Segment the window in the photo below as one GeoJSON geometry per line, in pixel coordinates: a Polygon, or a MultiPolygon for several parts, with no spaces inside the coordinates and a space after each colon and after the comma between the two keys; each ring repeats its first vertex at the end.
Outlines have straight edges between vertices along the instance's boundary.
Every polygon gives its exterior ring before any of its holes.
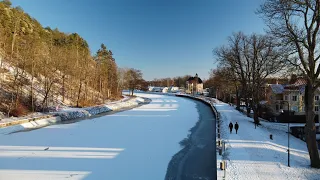
{"type": "Polygon", "coordinates": [[[284,97],[284,101],[285,99],[287,102],[288,98],[288,95],[285,95],[284,97]]]}
{"type": "Polygon", "coordinates": [[[297,101],[297,96],[292,96],[292,101],[297,101]]]}
{"type": "Polygon", "coordinates": [[[292,106],[291,109],[293,111],[298,112],[298,106],[292,106]]]}
{"type": "Polygon", "coordinates": [[[319,96],[317,94],[314,98],[315,101],[319,101],[319,96]]]}
{"type": "Polygon", "coordinates": [[[305,106],[302,106],[302,111],[300,112],[305,112],[305,106]]]}
{"type": "Polygon", "coordinates": [[[319,106],[317,105],[315,105],[315,110],[314,108],[315,112],[317,112],[319,111],[319,106]]]}

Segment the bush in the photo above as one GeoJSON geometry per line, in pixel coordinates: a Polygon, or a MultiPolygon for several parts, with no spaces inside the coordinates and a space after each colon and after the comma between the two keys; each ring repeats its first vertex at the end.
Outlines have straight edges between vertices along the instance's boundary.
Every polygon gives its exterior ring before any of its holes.
{"type": "Polygon", "coordinates": [[[17,107],[16,107],[11,111],[10,116],[14,116],[17,117],[27,115],[29,112],[28,107],[27,107],[24,105],[20,103],[18,103],[17,107]]]}
{"type": "Polygon", "coordinates": [[[264,105],[260,105],[259,110],[259,117],[260,117],[267,120],[273,120],[276,115],[277,115],[273,108],[270,105],[266,104],[262,104],[264,105]]]}
{"type": "Polygon", "coordinates": [[[80,100],[79,103],[79,107],[87,107],[97,105],[91,100],[80,100]]]}

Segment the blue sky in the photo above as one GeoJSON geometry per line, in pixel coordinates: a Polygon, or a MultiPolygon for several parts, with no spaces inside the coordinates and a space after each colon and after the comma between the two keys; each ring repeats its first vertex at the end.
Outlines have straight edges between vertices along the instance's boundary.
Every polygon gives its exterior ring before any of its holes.
{"type": "Polygon", "coordinates": [[[71,33],[75,32],[81,35],[89,44],[93,55],[103,42],[108,48],[112,50],[117,63],[119,67],[131,67],[142,70],[145,79],[150,80],[157,78],[171,77],[188,74],[193,75],[197,72],[202,79],[208,78],[210,69],[215,67],[212,51],[215,48],[226,43],[227,37],[234,32],[241,31],[245,33],[263,33],[265,27],[263,22],[255,12],[263,0],[11,0],[14,6],[20,5],[28,14],[35,18],[45,27],[57,28],[64,32],[71,33]]]}

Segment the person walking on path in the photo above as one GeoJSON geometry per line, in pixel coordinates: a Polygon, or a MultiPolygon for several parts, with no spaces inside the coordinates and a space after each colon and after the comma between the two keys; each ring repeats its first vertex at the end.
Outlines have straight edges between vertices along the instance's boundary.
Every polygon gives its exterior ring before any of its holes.
{"type": "Polygon", "coordinates": [[[237,121],[235,125],[236,135],[239,128],[239,124],[238,125],[237,121]]]}
{"type": "Polygon", "coordinates": [[[229,124],[230,133],[232,133],[233,125],[231,121],[229,124]]]}

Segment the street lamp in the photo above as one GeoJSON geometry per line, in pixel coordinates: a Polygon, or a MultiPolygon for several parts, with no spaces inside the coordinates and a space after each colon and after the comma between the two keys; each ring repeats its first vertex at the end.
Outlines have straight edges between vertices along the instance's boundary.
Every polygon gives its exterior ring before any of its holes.
{"type": "Polygon", "coordinates": [[[290,131],[289,121],[290,113],[290,105],[288,101],[281,101],[282,105],[283,104],[286,102],[288,106],[288,151],[287,149],[288,155],[288,167],[290,167],[290,140],[289,142],[290,133],[289,135],[290,131]]]}

